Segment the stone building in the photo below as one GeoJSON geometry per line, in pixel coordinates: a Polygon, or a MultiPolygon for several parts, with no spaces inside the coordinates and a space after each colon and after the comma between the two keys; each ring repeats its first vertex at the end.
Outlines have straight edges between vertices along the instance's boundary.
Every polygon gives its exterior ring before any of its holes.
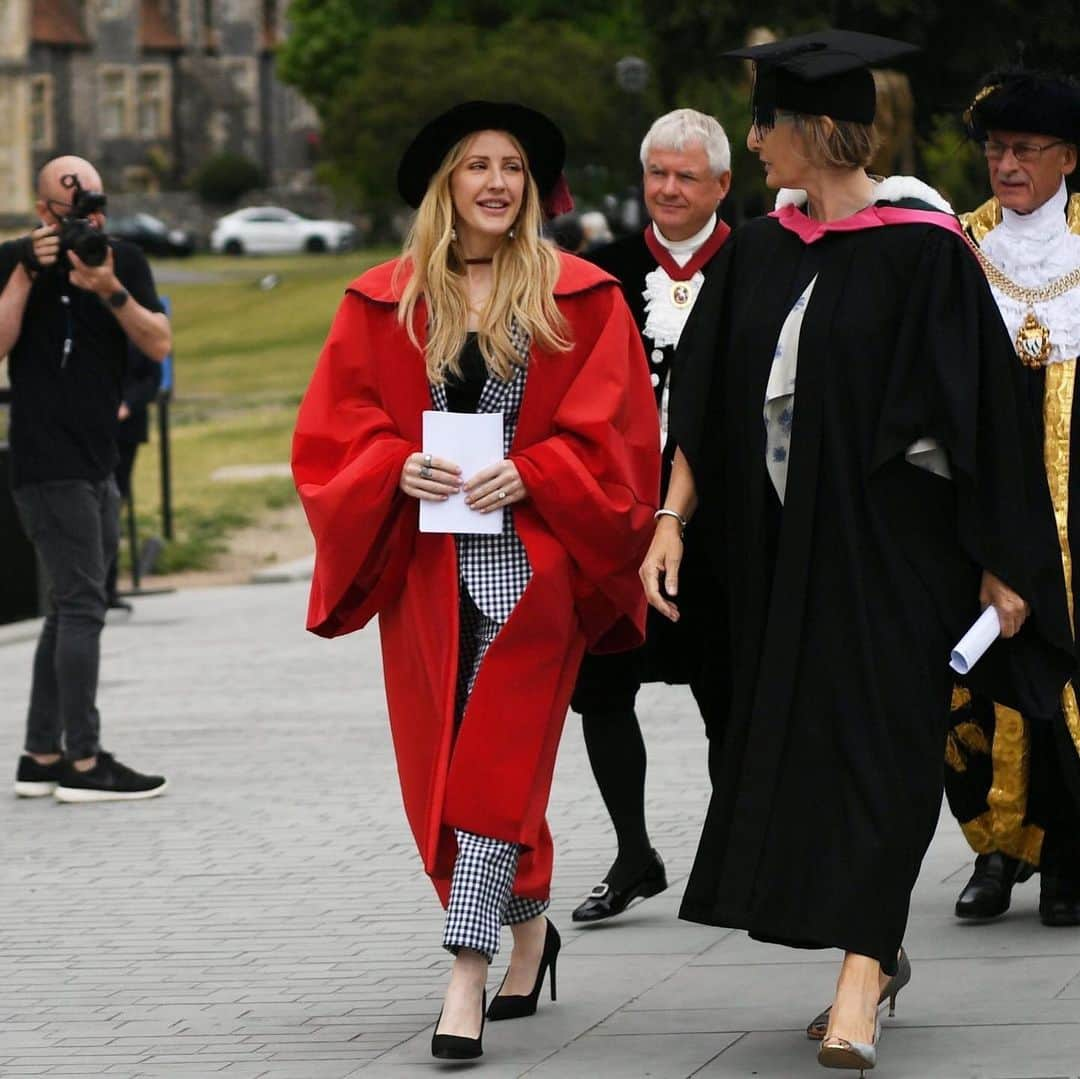
{"type": "Polygon", "coordinates": [[[284,32],[286,0],[0,0],[0,215],[24,217],[32,201],[32,177],[43,162],[60,153],[75,153],[96,163],[110,191],[153,191],[178,185],[214,153],[231,150],[259,164],[270,186],[301,188],[309,184],[316,115],[296,93],[276,80],[273,53],[284,32]]]}

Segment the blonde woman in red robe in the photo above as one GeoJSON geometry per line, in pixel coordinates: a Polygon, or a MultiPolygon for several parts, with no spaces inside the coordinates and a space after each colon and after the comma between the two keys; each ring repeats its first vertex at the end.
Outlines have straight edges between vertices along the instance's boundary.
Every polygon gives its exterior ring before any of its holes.
{"type": "Polygon", "coordinates": [[[456,956],[431,1051],[445,1060],[480,1056],[483,1021],[533,1015],[546,973],[554,996],[559,934],[546,917],[554,853],[545,815],[558,742],[582,653],[629,648],[643,640],[644,607],[635,572],[649,541],[659,482],[658,428],[647,366],[636,327],[615,280],[583,260],[558,252],[539,235],[544,207],[562,193],[563,136],[547,116],[514,104],[469,101],[424,126],[398,168],[398,190],[418,212],[402,257],[364,273],[348,287],[300,410],[293,448],[294,475],[318,547],[307,628],[328,638],[353,631],[378,615],[389,713],[405,809],[426,870],[447,910],[443,945],[456,956]],[[505,457],[474,475],[423,448],[423,411],[502,412],[505,457]],[[495,535],[420,532],[418,506],[460,496],[477,516],[503,509],[503,531],[495,535]],[[504,923],[512,928],[513,948],[505,980],[487,1008],[486,978],[504,923]]]}

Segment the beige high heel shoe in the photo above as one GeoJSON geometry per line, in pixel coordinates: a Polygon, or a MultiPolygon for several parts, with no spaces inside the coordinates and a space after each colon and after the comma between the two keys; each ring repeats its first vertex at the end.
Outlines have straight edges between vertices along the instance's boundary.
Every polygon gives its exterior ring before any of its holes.
{"type": "MultiPolygon", "coordinates": [[[[894,1018],[896,1010],[896,999],[900,990],[910,982],[912,973],[910,960],[902,946],[898,956],[897,972],[883,987],[878,1002],[879,1006],[888,1000],[890,1005],[889,1016],[894,1018]]],[[[831,1005],[813,1019],[806,1029],[806,1035],[810,1040],[821,1041],[826,1035],[831,1007],[831,1005]]]]}
{"type": "Polygon", "coordinates": [[[880,1035],[880,1020],[875,1016],[875,1029],[872,1043],[868,1044],[853,1041],[834,1035],[828,1036],[823,1040],[818,1052],[818,1061],[821,1066],[834,1069],[859,1070],[861,1079],[865,1071],[875,1069],[877,1057],[877,1045],[880,1035]]]}

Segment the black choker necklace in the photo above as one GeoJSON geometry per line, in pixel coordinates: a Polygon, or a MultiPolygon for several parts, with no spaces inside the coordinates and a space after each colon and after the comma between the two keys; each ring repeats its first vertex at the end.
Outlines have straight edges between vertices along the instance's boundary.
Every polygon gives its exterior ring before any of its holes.
{"type": "Polygon", "coordinates": [[[465,258],[464,261],[466,265],[478,265],[491,264],[493,261],[493,257],[484,257],[480,258],[465,258]]]}

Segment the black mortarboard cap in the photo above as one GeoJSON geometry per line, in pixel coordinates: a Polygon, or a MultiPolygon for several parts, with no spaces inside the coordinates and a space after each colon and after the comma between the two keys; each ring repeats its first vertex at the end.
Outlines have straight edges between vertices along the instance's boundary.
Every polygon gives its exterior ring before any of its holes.
{"type": "Polygon", "coordinates": [[[992,72],[983,77],[971,105],[965,112],[964,117],[972,137],[979,141],[984,140],[990,130],[1035,133],[1074,143],[1080,142],[1080,83],[1063,75],[1020,68],[1010,68],[992,72]]]}
{"type": "Polygon", "coordinates": [[[880,36],[850,31],[825,29],[777,41],[729,51],[724,56],[752,60],[755,64],[755,81],[751,107],[754,124],[763,128],[774,126],[776,109],[811,115],[828,115],[834,119],[869,124],[874,120],[876,99],[874,83],[869,68],[918,51],[917,46],[880,36]]]}

